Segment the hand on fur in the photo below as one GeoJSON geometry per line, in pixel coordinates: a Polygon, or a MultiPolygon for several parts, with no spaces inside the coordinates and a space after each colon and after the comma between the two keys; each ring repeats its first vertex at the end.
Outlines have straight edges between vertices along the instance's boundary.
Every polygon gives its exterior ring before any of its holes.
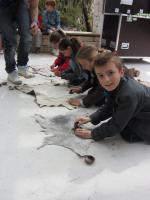
{"type": "Polygon", "coordinates": [[[75,130],[75,135],[84,139],[91,139],[92,138],[91,133],[91,131],[89,130],[79,128],[75,130]]]}

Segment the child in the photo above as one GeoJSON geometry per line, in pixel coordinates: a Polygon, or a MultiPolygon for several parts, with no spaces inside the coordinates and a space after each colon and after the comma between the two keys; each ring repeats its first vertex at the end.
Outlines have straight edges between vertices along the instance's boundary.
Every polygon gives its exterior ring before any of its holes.
{"type": "MultiPolygon", "coordinates": [[[[58,10],[56,10],[56,1],[54,0],[46,0],[45,5],[46,10],[44,11],[43,16],[43,24],[44,32],[48,34],[50,35],[48,36],[50,36],[52,32],[56,32],[57,31],[62,32],[64,33],[60,26],[60,16],[58,10]]],[[[56,57],[57,55],[57,53],[51,44],[50,42],[49,47],[50,45],[50,50],[51,54],[55,55],[56,57]]]]}
{"type": "MultiPolygon", "coordinates": [[[[52,73],[53,71],[56,76],[60,76],[62,72],[68,69],[69,67],[69,62],[70,58],[69,57],[65,57],[60,51],[59,53],[53,64],[50,66],[52,73]]],[[[50,37],[50,41],[53,47],[53,48],[57,50],[59,47],[59,42],[62,41],[60,40],[66,36],[57,32],[53,32],[50,37]]]]}
{"type": "MultiPolygon", "coordinates": [[[[70,90],[70,93],[82,93],[88,90],[89,88],[88,94],[82,99],[81,100],[77,99],[72,99],[74,98],[69,99],[69,103],[74,106],[78,106],[91,107],[92,105],[99,106],[103,104],[104,102],[104,91],[102,87],[99,84],[98,80],[94,71],[94,61],[95,57],[98,53],[98,49],[96,47],[92,46],[83,46],[78,52],[76,56],[77,61],[81,64],[82,68],[86,71],[88,75],[88,79],[82,84],[76,87],[72,87],[70,90]]],[[[106,50],[102,49],[104,50],[102,51],[108,51],[106,50]]]]}
{"type": "Polygon", "coordinates": [[[81,47],[81,42],[75,38],[72,38],[70,39],[65,38],[61,40],[59,44],[59,51],[63,54],[65,58],[69,58],[69,68],[61,73],[60,75],[62,79],[64,79],[68,80],[71,85],[78,85],[83,82],[86,78],[84,73],[82,69],[77,63],[75,59],[77,53],[81,47]]]}
{"type": "Polygon", "coordinates": [[[46,10],[44,11],[43,16],[43,25],[45,29],[46,32],[49,33],[53,33],[51,32],[56,31],[60,29],[60,17],[59,13],[56,9],[55,6],[56,8],[56,1],[54,0],[46,0],[45,5],[46,10]]]}
{"type": "MultiPolygon", "coordinates": [[[[109,50],[101,48],[102,49],[97,49],[96,47],[92,46],[83,46],[79,51],[76,56],[77,60],[81,65],[84,70],[88,73],[88,80],[86,81],[81,85],[70,89],[71,93],[82,93],[89,89],[88,94],[81,100],[72,98],[68,100],[71,105],[78,106],[91,107],[92,105],[99,106],[103,104],[104,102],[103,88],[99,85],[96,75],[94,71],[94,61],[95,57],[98,53],[109,52],[111,52],[109,50]]],[[[125,66],[124,65],[125,73],[126,74],[132,76],[137,76],[138,71],[133,68],[129,69],[125,66]]]]}
{"type": "Polygon", "coordinates": [[[89,130],[78,128],[76,129],[75,134],[80,137],[85,138],[91,138],[95,140],[100,140],[104,138],[113,136],[116,134],[120,134],[126,141],[130,142],[145,141],[150,142],[150,88],[147,87],[139,83],[135,80],[128,76],[124,76],[124,72],[123,65],[119,57],[111,53],[104,53],[96,56],[94,64],[96,74],[101,85],[106,91],[106,96],[107,100],[104,106],[101,106],[100,109],[88,117],[79,117],[76,121],[78,125],[85,124],[89,122],[93,123],[94,125],[98,124],[102,121],[108,119],[108,121],[93,129],[94,130],[89,130]]]}

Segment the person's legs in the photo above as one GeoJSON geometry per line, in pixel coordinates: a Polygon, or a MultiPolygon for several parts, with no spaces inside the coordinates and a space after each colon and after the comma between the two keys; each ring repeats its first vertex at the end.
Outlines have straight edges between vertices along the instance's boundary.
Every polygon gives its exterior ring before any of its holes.
{"type": "Polygon", "coordinates": [[[9,9],[5,9],[5,10],[0,9],[0,27],[2,34],[4,50],[4,56],[6,65],[6,69],[7,73],[9,73],[13,72],[16,68],[15,56],[16,46],[16,24],[13,18],[12,14],[9,9]]]}
{"type": "Polygon", "coordinates": [[[28,61],[28,57],[31,45],[32,38],[31,36],[30,29],[30,25],[29,10],[25,1],[26,0],[20,0],[19,6],[18,9],[17,18],[18,26],[18,30],[20,37],[18,48],[18,53],[17,64],[21,66],[26,66],[28,61]]]}
{"type": "Polygon", "coordinates": [[[120,134],[122,138],[126,141],[131,143],[143,141],[143,139],[141,138],[128,127],[130,126],[126,126],[122,132],[120,134]]]}
{"type": "Polygon", "coordinates": [[[10,7],[6,9],[0,9],[0,29],[2,33],[3,42],[4,54],[5,61],[6,65],[6,71],[8,74],[8,81],[10,81],[13,83],[18,85],[22,83],[22,82],[23,81],[19,80],[18,73],[16,70],[16,63],[15,58],[16,46],[17,42],[16,41],[16,24],[14,16],[14,12],[15,6],[14,4],[13,7],[10,7]]]}
{"type": "Polygon", "coordinates": [[[29,59],[28,58],[28,57],[30,50],[32,38],[30,31],[30,23],[29,10],[27,4],[25,0],[20,0],[17,16],[18,28],[19,33],[20,37],[18,48],[17,61],[18,71],[19,75],[21,75],[25,77],[26,78],[30,78],[34,76],[28,73],[28,68],[27,64],[29,59]]]}

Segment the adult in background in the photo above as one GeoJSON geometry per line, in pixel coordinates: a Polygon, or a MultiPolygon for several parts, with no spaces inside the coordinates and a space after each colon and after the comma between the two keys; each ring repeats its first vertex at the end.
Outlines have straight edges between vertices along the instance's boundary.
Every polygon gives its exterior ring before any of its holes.
{"type": "Polygon", "coordinates": [[[19,79],[18,74],[25,77],[26,78],[30,78],[34,76],[29,73],[27,64],[28,62],[28,57],[30,49],[32,39],[31,32],[33,35],[37,33],[38,28],[37,24],[38,12],[38,6],[39,0],[0,0],[0,29],[2,33],[3,42],[4,50],[4,55],[6,66],[6,71],[8,74],[8,81],[10,81],[13,83],[18,85],[22,83],[23,82],[19,79]],[[17,30],[20,37],[20,38],[17,51],[17,62],[15,59],[15,54],[17,46],[17,30]]]}

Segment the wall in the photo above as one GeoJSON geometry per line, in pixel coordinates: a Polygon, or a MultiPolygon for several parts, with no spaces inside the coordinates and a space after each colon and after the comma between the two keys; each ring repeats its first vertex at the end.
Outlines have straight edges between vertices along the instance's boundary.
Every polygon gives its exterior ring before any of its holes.
{"type": "MultiPolygon", "coordinates": [[[[85,32],[71,31],[66,31],[66,34],[68,38],[75,37],[80,39],[84,44],[89,45],[93,45],[97,47],[99,47],[100,39],[100,34],[96,33],[89,32],[85,32]]],[[[49,36],[47,35],[42,35],[42,45],[40,51],[37,51],[41,53],[46,53],[50,52],[49,43],[49,36]]],[[[34,52],[34,50],[32,47],[32,51],[34,52]]]]}

